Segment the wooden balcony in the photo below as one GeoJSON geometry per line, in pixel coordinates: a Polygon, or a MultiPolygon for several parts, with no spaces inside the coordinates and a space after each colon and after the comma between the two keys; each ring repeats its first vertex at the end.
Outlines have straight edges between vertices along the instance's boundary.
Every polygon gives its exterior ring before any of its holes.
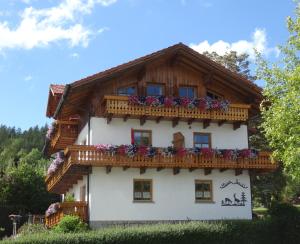
{"type": "Polygon", "coordinates": [[[173,126],[176,126],[178,120],[182,120],[190,123],[193,121],[203,121],[207,124],[212,121],[217,121],[221,125],[226,122],[231,122],[235,123],[235,127],[239,127],[238,124],[244,122],[248,120],[248,112],[250,108],[250,105],[244,104],[230,104],[228,111],[214,110],[210,110],[202,111],[197,108],[191,109],[184,107],[157,107],[147,106],[133,105],[129,104],[128,97],[126,96],[104,96],[104,112],[106,115],[108,122],[114,117],[123,117],[125,120],[129,118],[138,118],[141,120],[141,124],[145,122],[146,119],[150,119],[155,120],[158,122],[162,119],[173,120],[173,126]]]}
{"type": "Polygon", "coordinates": [[[49,228],[53,227],[54,226],[59,223],[62,218],[66,215],[75,215],[79,216],[82,221],[86,222],[87,220],[87,204],[86,202],[82,202],[76,201],[78,202],[67,202],[59,203],[59,207],[57,212],[48,216],[45,216],[45,225],[49,228]]]}
{"type": "Polygon", "coordinates": [[[55,122],[53,135],[51,135],[49,148],[48,150],[49,154],[52,154],[60,150],[64,150],[68,145],[73,145],[76,140],[78,136],[79,131],[78,126],[78,122],[72,121],[63,121],[59,120],[55,122]]]}
{"type": "Polygon", "coordinates": [[[158,154],[151,158],[145,156],[137,155],[133,157],[129,157],[125,155],[112,155],[99,151],[93,146],[73,145],[75,146],[70,146],[65,150],[66,160],[58,170],[53,175],[46,178],[46,183],[48,191],[59,193],[65,193],[74,184],[86,174],[89,172],[89,166],[105,167],[108,174],[112,167],[135,168],[139,168],[141,174],[145,173],[148,168],[155,168],[159,170],[166,168],[172,168],[175,175],[182,169],[188,169],[191,171],[195,169],[204,169],[206,174],[210,173],[212,169],[219,169],[222,171],[228,169],[235,169],[237,175],[241,173],[243,169],[248,169],[260,171],[271,171],[277,169],[277,164],[271,160],[270,153],[266,152],[260,152],[257,157],[249,159],[250,158],[238,158],[234,160],[217,157],[208,158],[204,156],[188,153],[184,156],[165,156],[162,154],[158,154]]]}

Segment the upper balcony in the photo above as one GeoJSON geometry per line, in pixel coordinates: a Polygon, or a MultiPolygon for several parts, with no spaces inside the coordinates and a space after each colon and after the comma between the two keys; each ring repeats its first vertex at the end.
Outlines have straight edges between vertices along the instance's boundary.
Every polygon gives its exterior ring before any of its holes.
{"type": "Polygon", "coordinates": [[[59,150],[63,150],[68,146],[74,144],[78,136],[79,130],[77,121],[72,121],[58,120],[54,122],[53,126],[52,131],[49,136],[50,142],[48,146],[48,154],[52,154],[59,151],[59,150]]]}
{"type": "Polygon", "coordinates": [[[141,126],[145,123],[147,119],[156,120],[157,124],[161,119],[171,120],[174,128],[177,125],[179,120],[186,121],[190,124],[194,121],[202,121],[204,128],[208,127],[211,122],[218,122],[220,127],[223,123],[232,123],[234,129],[239,128],[241,123],[248,121],[248,113],[251,105],[243,104],[229,104],[228,108],[225,111],[221,109],[208,109],[190,108],[187,106],[158,106],[136,105],[130,102],[130,97],[126,96],[104,96],[103,109],[108,122],[109,123],[114,117],[119,118],[123,118],[125,122],[129,118],[136,118],[140,119],[141,126]]]}
{"type": "Polygon", "coordinates": [[[212,169],[219,169],[223,171],[227,169],[233,169],[236,171],[236,175],[241,174],[243,169],[249,169],[261,171],[271,171],[277,169],[277,164],[273,162],[268,152],[260,152],[254,157],[246,157],[242,156],[234,157],[227,157],[227,156],[214,153],[210,155],[205,155],[188,151],[182,154],[173,155],[164,153],[162,148],[156,148],[157,153],[155,153],[150,157],[138,152],[132,156],[122,153],[111,152],[100,150],[95,146],[73,145],[75,146],[69,146],[65,151],[65,160],[55,172],[46,178],[46,183],[48,191],[59,193],[65,193],[74,184],[86,174],[89,172],[89,166],[105,167],[108,174],[110,172],[112,167],[123,167],[124,171],[128,168],[139,168],[141,174],[145,173],[148,168],[155,168],[159,171],[165,168],[172,168],[174,174],[178,174],[181,169],[188,169],[191,171],[197,169],[204,169],[205,174],[210,174],[212,169]]]}

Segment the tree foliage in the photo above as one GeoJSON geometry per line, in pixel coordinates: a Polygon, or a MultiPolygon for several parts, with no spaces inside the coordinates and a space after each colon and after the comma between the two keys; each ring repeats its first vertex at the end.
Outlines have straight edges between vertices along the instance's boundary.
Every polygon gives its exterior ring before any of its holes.
{"type": "Polygon", "coordinates": [[[250,66],[249,55],[245,53],[243,54],[239,54],[238,55],[236,51],[231,51],[224,54],[225,55],[220,55],[215,52],[210,53],[206,51],[206,52],[202,53],[214,61],[222,65],[232,71],[236,73],[238,73],[250,80],[253,81],[255,80],[255,77],[251,75],[250,69],[249,66],[250,66]]]}
{"type": "Polygon", "coordinates": [[[266,81],[266,86],[264,90],[265,101],[262,110],[263,122],[262,127],[271,147],[274,152],[273,154],[276,159],[283,162],[284,168],[288,175],[295,179],[300,179],[300,64],[299,54],[300,48],[300,12],[299,3],[297,3],[295,20],[288,16],[287,24],[290,35],[285,45],[280,47],[282,58],[280,63],[276,63],[270,64],[258,54],[257,62],[258,66],[258,70],[257,74],[259,78],[266,81]]]}

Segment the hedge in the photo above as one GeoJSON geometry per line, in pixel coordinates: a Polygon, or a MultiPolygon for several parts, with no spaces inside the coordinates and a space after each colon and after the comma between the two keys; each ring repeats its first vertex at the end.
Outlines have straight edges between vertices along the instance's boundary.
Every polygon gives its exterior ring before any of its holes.
{"type": "Polygon", "coordinates": [[[207,222],[192,222],[181,224],[169,224],[151,225],[135,227],[118,227],[79,233],[71,233],[61,234],[52,232],[23,236],[11,241],[3,241],[3,243],[28,243],[37,244],[35,243],[52,244],[61,243],[65,244],[69,243],[76,244],[90,244],[94,243],[109,244],[178,244],[176,243],[197,244],[205,243],[212,244],[222,244],[226,243],[235,244],[246,244],[251,243],[255,244],[280,243],[300,243],[300,225],[289,226],[288,235],[284,235],[284,223],[278,220],[266,219],[267,220],[245,221],[229,221],[207,222]]]}

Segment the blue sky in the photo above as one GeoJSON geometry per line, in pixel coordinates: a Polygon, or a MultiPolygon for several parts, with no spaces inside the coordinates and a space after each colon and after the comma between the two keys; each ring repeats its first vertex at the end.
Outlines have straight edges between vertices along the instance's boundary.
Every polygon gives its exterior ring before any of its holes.
{"type": "Polygon", "coordinates": [[[36,124],[43,125],[49,121],[45,115],[46,105],[50,83],[65,84],[141,56],[177,43],[182,42],[201,52],[205,50],[214,50],[221,54],[231,49],[241,52],[247,52],[252,56],[254,47],[261,51],[267,59],[273,61],[278,59],[277,45],[284,43],[288,36],[285,20],[288,15],[292,15],[295,4],[288,0],[247,0],[107,0],[0,0],[0,124],[19,127],[25,129],[36,124]]]}

